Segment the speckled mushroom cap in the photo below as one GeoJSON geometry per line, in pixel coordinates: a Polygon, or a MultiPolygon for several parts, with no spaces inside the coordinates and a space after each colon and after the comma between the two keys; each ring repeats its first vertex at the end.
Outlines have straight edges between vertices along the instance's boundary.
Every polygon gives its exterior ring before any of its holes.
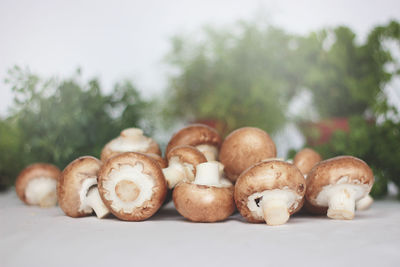
{"type": "MultiPolygon", "coordinates": [[[[171,151],[167,154],[167,158],[168,162],[174,157],[178,157],[180,162],[181,162],[193,165],[194,167],[199,164],[205,162],[207,162],[207,160],[204,155],[204,154],[194,147],[185,145],[181,145],[183,146],[177,146],[170,150],[171,151]]],[[[195,169],[194,172],[195,174],[195,169]]]]}
{"type": "Polygon", "coordinates": [[[322,161],[313,167],[307,177],[307,188],[306,199],[312,206],[317,206],[316,199],[319,193],[320,193],[324,186],[337,184],[342,178],[347,178],[347,183],[357,185],[364,185],[369,188],[368,192],[370,191],[374,182],[374,178],[373,173],[369,166],[363,160],[350,156],[339,156],[326,160],[322,161]]]}
{"type": "Polygon", "coordinates": [[[249,167],[263,160],[276,157],[276,147],[274,142],[266,132],[260,129],[251,127],[244,127],[234,131],[227,136],[222,145],[219,157],[221,162],[225,167],[225,172],[228,178],[233,182],[235,182],[241,173],[249,167]]]}
{"type": "Polygon", "coordinates": [[[19,198],[25,203],[29,205],[32,204],[27,201],[27,199],[25,194],[25,190],[29,182],[36,178],[44,177],[53,179],[57,181],[61,172],[57,167],[51,164],[45,163],[35,163],[28,166],[21,171],[18,176],[16,180],[15,186],[16,192],[19,198]]]}
{"type": "Polygon", "coordinates": [[[219,134],[215,129],[203,124],[193,124],[183,128],[173,135],[168,144],[166,150],[167,155],[174,147],[184,145],[192,146],[205,145],[205,144],[217,147],[218,148],[220,147],[222,140],[221,136],[219,134]]]}
{"type": "Polygon", "coordinates": [[[153,153],[146,153],[147,156],[155,160],[159,165],[161,169],[162,167],[162,169],[167,167],[168,165],[167,161],[164,158],[157,154],[153,153]]]}
{"type": "Polygon", "coordinates": [[[265,221],[254,217],[247,204],[250,196],[255,193],[262,192],[268,190],[280,189],[283,190],[290,190],[302,197],[288,209],[289,213],[292,214],[298,210],[301,200],[304,196],[306,189],[306,184],[305,179],[301,172],[292,164],[283,161],[275,160],[269,160],[258,163],[244,171],[240,176],[236,182],[234,195],[237,208],[241,214],[247,221],[255,223],[261,223],[265,221]]]}
{"type": "MultiPolygon", "coordinates": [[[[121,143],[125,141],[128,141],[130,137],[129,136],[131,132],[136,131],[143,132],[139,129],[133,128],[129,128],[124,130],[123,130],[120,135],[120,136],[112,140],[105,145],[101,153],[101,160],[104,162],[108,160],[110,158],[116,155],[126,152],[134,152],[149,153],[153,153],[159,155],[161,155],[161,151],[158,144],[151,138],[149,137],[143,136],[143,140],[144,140],[148,143],[148,147],[141,147],[133,149],[126,149],[122,150],[118,149],[113,149],[113,145],[117,143],[121,143]]],[[[134,141],[131,142],[134,143],[134,141]]]]}
{"type": "Polygon", "coordinates": [[[316,164],[322,160],[322,158],[319,153],[318,153],[314,150],[309,148],[305,148],[301,150],[295,155],[293,162],[296,167],[305,175],[309,173],[315,164],[316,164]]]}
{"type": "Polygon", "coordinates": [[[59,182],[57,187],[57,191],[59,203],[60,208],[64,211],[65,214],[71,217],[78,217],[87,216],[93,212],[88,213],[80,209],[81,205],[80,191],[84,184],[85,180],[90,179],[96,178],[100,169],[102,162],[98,159],[94,157],[90,156],[83,156],[76,159],[69,164],[67,166],[63,171],[60,176],[59,182]]]}
{"type": "Polygon", "coordinates": [[[200,185],[187,182],[180,182],[175,188],[173,192],[173,199],[175,207],[181,215],[190,220],[196,222],[213,222],[225,220],[228,217],[234,212],[235,208],[233,196],[234,186],[226,187],[217,187],[204,185],[200,185]]]}
{"type": "Polygon", "coordinates": [[[99,173],[99,182],[98,186],[101,197],[104,203],[115,216],[122,220],[135,221],[142,221],[152,216],[162,205],[166,196],[167,188],[165,179],[159,164],[154,160],[144,154],[135,152],[126,152],[111,158],[103,165],[99,173]],[[138,198],[130,199],[133,193],[131,189],[136,189],[129,185],[132,180],[139,184],[143,180],[151,181],[153,185],[151,188],[142,188],[136,197],[140,197],[145,189],[150,191],[150,198],[142,203],[138,207],[130,208],[130,211],[126,211],[117,204],[122,203],[127,206],[138,198]],[[125,167],[132,170],[128,175],[121,178],[114,178],[113,173],[121,172],[125,167]],[[114,191],[107,189],[110,182],[114,191]]]}

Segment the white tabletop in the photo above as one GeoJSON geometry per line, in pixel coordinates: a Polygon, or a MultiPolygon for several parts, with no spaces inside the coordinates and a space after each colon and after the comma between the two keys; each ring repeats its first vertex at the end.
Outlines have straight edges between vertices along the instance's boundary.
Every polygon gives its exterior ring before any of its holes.
{"type": "Polygon", "coordinates": [[[249,266],[400,266],[400,201],[376,201],[370,210],[357,213],[355,219],[351,221],[332,220],[325,217],[313,217],[302,215],[293,216],[286,225],[272,227],[262,224],[251,224],[244,221],[238,213],[225,222],[208,224],[188,222],[175,211],[172,204],[163,207],[155,216],[144,222],[125,222],[112,218],[100,220],[93,216],[76,219],[65,216],[58,207],[44,209],[24,205],[17,197],[14,192],[0,193],[0,267],[15,266],[105,266],[109,267],[120,266],[249,266]]]}

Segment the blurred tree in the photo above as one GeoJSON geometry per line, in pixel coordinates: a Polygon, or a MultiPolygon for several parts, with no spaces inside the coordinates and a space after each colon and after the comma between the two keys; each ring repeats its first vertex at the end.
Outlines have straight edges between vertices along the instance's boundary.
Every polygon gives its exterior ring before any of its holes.
{"type": "Polygon", "coordinates": [[[202,119],[215,119],[227,123],[227,132],[242,126],[256,126],[274,133],[286,123],[285,113],[289,100],[295,93],[303,79],[304,65],[296,52],[297,38],[279,29],[268,26],[264,27],[256,23],[250,23],[240,22],[233,29],[221,30],[208,27],[204,30],[201,41],[197,40],[193,42],[181,36],[172,40],[172,50],[167,58],[167,62],[175,68],[175,74],[171,76],[167,93],[165,113],[175,118],[191,121],[202,119]]]}
{"type": "Polygon", "coordinates": [[[11,86],[15,96],[15,101],[9,120],[4,120],[0,126],[1,135],[0,146],[3,151],[7,151],[7,157],[0,157],[0,172],[2,183],[8,183],[14,179],[17,172],[26,164],[39,161],[53,163],[63,169],[71,160],[83,155],[99,156],[101,150],[105,143],[118,135],[121,129],[128,127],[140,126],[142,116],[149,104],[143,101],[131,83],[127,82],[116,85],[112,94],[106,96],[101,92],[99,82],[95,79],[83,85],[78,81],[80,76],[58,82],[53,79],[45,81],[27,71],[16,67],[11,70],[7,81],[11,86]]]}

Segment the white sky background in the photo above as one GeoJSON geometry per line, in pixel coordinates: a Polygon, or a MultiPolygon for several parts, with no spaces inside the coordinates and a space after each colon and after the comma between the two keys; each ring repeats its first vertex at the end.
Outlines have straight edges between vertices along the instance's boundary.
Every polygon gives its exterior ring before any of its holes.
{"type": "Polygon", "coordinates": [[[116,1],[94,0],[85,1],[51,0],[0,0],[0,114],[4,115],[12,100],[12,96],[9,87],[4,84],[7,69],[17,64],[22,67],[28,67],[34,72],[46,77],[56,75],[60,77],[69,77],[79,66],[83,70],[84,78],[99,77],[105,90],[109,91],[114,83],[123,79],[131,79],[145,97],[165,89],[167,66],[161,62],[169,49],[169,38],[176,34],[193,32],[206,24],[216,25],[229,24],[239,19],[251,19],[257,14],[266,14],[271,23],[282,27],[291,32],[304,33],[324,27],[342,24],[350,26],[362,39],[374,25],[386,23],[391,19],[400,19],[400,0],[360,1],[345,0],[327,1],[310,0],[300,1],[282,0],[278,1],[258,0],[218,0],[186,1],[180,0],[116,1]]]}

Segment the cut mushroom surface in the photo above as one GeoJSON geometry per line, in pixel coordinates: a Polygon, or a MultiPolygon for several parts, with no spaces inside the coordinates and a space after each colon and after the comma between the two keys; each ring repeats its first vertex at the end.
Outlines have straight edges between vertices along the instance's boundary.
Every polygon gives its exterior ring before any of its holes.
{"type": "Polygon", "coordinates": [[[165,178],[160,167],[157,162],[144,154],[133,152],[126,152],[109,159],[102,167],[99,174],[99,190],[103,200],[106,205],[115,216],[122,220],[137,221],[145,220],[153,215],[161,206],[165,198],[167,189],[165,178]]]}
{"type": "Polygon", "coordinates": [[[138,128],[129,128],[122,131],[119,137],[115,138],[105,145],[101,153],[101,160],[104,162],[110,158],[116,155],[126,152],[132,152],[153,153],[161,156],[161,151],[158,145],[152,138],[145,136],[142,130],[138,128]]]}
{"type": "Polygon", "coordinates": [[[241,173],[248,168],[253,165],[266,159],[276,157],[276,147],[273,141],[267,133],[261,129],[250,127],[244,127],[234,131],[227,136],[222,145],[219,157],[221,162],[225,167],[225,172],[228,178],[233,182],[235,182],[241,173]]]}
{"type": "Polygon", "coordinates": [[[102,162],[96,158],[89,156],[83,156],[71,162],[63,171],[60,177],[57,190],[59,201],[59,205],[66,215],[73,217],[80,217],[90,215],[94,212],[98,218],[102,218],[109,214],[109,210],[105,205],[100,197],[97,185],[97,181],[98,173],[102,164],[102,162]]]}
{"type": "Polygon", "coordinates": [[[183,128],[173,135],[168,144],[166,150],[167,155],[174,147],[179,146],[186,145],[195,147],[204,154],[208,161],[218,160],[218,154],[222,139],[218,132],[215,129],[203,124],[193,124],[183,128]]]}
{"type": "Polygon", "coordinates": [[[217,162],[205,162],[196,166],[197,170],[195,180],[192,182],[185,181],[178,184],[173,191],[173,200],[176,208],[181,215],[190,220],[196,222],[213,222],[225,220],[228,217],[234,212],[235,208],[233,194],[234,189],[232,184],[228,180],[224,179],[220,176],[219,165],[217,162]]]}
{"type": "Polygon", "coordinates": [[[167,155],[168,163],[168,167],[162,170],[168,185],[168,188],[171,189],[175,187],[178,183],[185,180],[192,181],[194,180],[196,173],[195,166],[199,164],[207,161],[203,153],[194,147],[185,145],[183,146],[177,146],[170,150],[170,151],[167,155]]]}
{"type": "Polygon", "coordinates": [[[57,196],[56,192],[57,182],[60,174],[60,170],[55,166],[51,164],[43,163],[36,163],[26,167],[26,168],[22,170],[16,180],[16,192],[19,198],[25,203],[29,205],[37,205],[41,207],[48,207],[55,206],[57,202],[57,196]]]}
{"type": "Polygon", "coordinates": [[[286,223],[290,215],[298,210],[306,191],[305,180],[299,169],[292,164],[283,161],[273,160],[267,160],[256,164],[242,173],[238,179],[235,186],[235,201],[238,209],[242,216],[247,220],[254,223],[265,222],[269,225],[278,225],[286,223]]]}
{"type": "Polygon", "coordinates": [[[317,164],[310,172],[307,179],[307,192],[306,197],[308,202],[312,205],[318,207],[328,207],[327,216],[334,219],[353,219],[354,215],[356,202],[368,195],[372,187],[374,180],[372,171],[365,162],[357,158],[350,156],[341,156],[323,161],[317,164]]]}

